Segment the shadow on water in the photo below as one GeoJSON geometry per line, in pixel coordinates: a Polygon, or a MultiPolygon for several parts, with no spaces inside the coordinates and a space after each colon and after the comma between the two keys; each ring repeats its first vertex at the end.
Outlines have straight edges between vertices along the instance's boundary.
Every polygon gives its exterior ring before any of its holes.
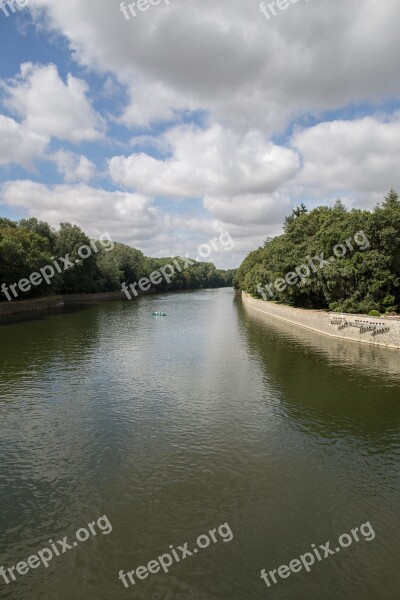
{"type": "Polygon", "coordinates": [[[386,442],[392,447],[392,433],[397,436],[400,426],[400,352],[393,350],[354,343],[321,335],[283,322],[279,322],[248,309],[237,296],[234,301],[241,316],[240,325],[242,335],[249,353],[260,361],[270,386],[271,380],[280,389],[282,401],[290,414],[302,429],[313,430],[320,435],[336,437],[345,434],[376,441],[381,446],[386,442]]]}
{"type": "Polygon", "coordinates": [[[67,307],[61,307],[35,313],[26,313],[4,317],[0,321],[0,375],[2,388],[0,398],[11,393],[13,389],[20,391],[35,381],[61,368],[65,370],[72,369],[78,370],[89,357],[95,345],[99,327],[99,323],[96,313],[90,305],[71,305],[67,307]]]}

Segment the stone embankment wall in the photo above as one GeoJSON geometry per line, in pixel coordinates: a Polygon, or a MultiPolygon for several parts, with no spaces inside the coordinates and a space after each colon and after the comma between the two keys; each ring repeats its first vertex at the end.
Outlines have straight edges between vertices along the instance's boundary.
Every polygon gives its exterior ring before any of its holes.
{"type": "Polygon", "coordinates": [[[256,299],[242,291],[242,298],[244,305],[250,309],[270,316],[277,320],[283,321],[326,335],[337,338],[391,348],[400,349],[400,319],[370,317],[363,315],[354,315],[299,309],[276,303],[256,299]]]}
{"type": "Polygon", "coordinates": [[[62,296],[54,296],[54,297],[35,299],[6,302],[0,302],[0,316],[27,312],[29,311],[42,310],[64,305],[64,301],[62,296]]]}
{"type": "Polygon", "coordinates": [[[4,315],[8,315],[40,310],[49,309],[62,306],[69,303],[98,302],[117,300],[127,300],[126,295],[122,292],[114,292],[110,293],[86,294],[77,294],[63,295],[44,298],[24,300],[16,300],[8,302],[0,302],[0,316],[4,315]]]}
{"type": "Polygon", "coordinates": [[[97,302],[119,300],[126,300],[127,298],[125,294],[121,291],[119,292],[102,293],[92,294],[73,294],[63,295],[62,297],[65,304],[70,303],[93,302],[97,302]]]}

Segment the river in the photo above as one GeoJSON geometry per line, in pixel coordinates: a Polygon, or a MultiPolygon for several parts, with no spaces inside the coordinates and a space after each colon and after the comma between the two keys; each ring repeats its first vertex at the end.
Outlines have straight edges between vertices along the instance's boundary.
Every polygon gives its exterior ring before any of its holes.
{"type": "Polygon", "coordinates": [[[113,530],[101,531],[43,564],[7,582],[0,576],[0,600],[121,600],[126,599],[167,600],[398,600],[400,585],[400,354],[386,349],[372,349],[345,342],[341,344],[285,326],[276,326],[249,313],[231,289],[223,289],[148,296],[137,301],[93,304],[0,321],[0,566],[8,568],[49,547],[49,540],[75,540],[75,531],[105,515],[113,530]],[[329,541],[335,550],[338,538],[367,522],[375,535],[363,536],[311,566],[267,586],[259,572],[274,570],[329,541]],[[125,586],[118,572],[129,572],[186,543],[193,550],[197,537],[217,528],[219,540],[159,572],[125,586]],[[152,316],[154,310],[165,310],[167,317],[152,316]]]}

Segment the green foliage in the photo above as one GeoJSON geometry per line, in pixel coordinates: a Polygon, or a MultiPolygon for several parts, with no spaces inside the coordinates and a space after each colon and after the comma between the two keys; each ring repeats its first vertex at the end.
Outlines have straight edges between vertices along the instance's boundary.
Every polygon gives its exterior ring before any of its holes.
{"type": "Polygon", "coordinates": [[[309,260],[324,253],[324,259],[332,258],[334,247],[349,240],[353,250],[347,247],[345,256],[329,262],[295,285],[288,285],[282,293],[274,289],[274,299],[298,307],[325,309],[340,312],[368,314],[372,310],[383,312],[389,310],[393,312],[400,309],[400,198],[393,189],[384,200],[372,211],[355,209],[348,211],[340,200],[332,207],[321,206],[308,213],[303,205],[293,211],[291,216],[285,219],[283,234],[272,239],[267,239],[263,246],[249,254],[238,269],[235,278],[235,286],[258,297],[257,286],[271,284],[278,278],[283,278],[301,265],[309,264],[309,260]],[[359,243],[355,243],[354,237],[360,231],[364,232],[368,243],[364,244],[362,234],[358,239],[359,243]]]}
{"type": "Polygon", "coordinates": [[[49,225],[49,224],[43,221],[40,221],[36,218],[30,218],[28,219],[21,219],[19,222],[19,226],[23,228],[33,232],[48,240],[50,249],[55,251],[55,244],[57,237],[56,233],[49,225]]]}
{"type": "MultiPolygon", "coordinates": [[[[61,223],[59,231],[54,231],[47,223],[34,218],[24,219],[17,223],[5,218],[0,218],[0,286],[4,281],[8,286],[28,277],[47,265],[54,265],[54,261],[58,262],[60,274],[55,267],[55,274],[49,287],[45,282],[39,286],[32,286],[29,292],[23,293],[18,290],[18,298],[24,298],[62,293],[79,293],[108,292],[120,290],[124,281],[127,285],[148,277],[154,271],[172,262],[173,258],[148,258],[139,250],[120,243],[115,243],[113,249],[97,240],[92,240],[78,227],[69,223],[61,223]],[[84,259],[77,253],[84,246],[90,247],[91,255],[84,259]],[[62,259],[67,256],[72,265],[65,271],[62,259]]],[[[218,270],[213,263],[193,262],[193,265],[175,273],[170,283],[163,279],[157,290],[183,290],[188,289],[233,286],[234,270],[218,270]]],[[[0,293],[0,301],[5,301],[6,297],[0,293]]]]}
{"type": "Polygon", "coordinates": [[[75,265],[63,271],[61,284],[57,290],[61,293],[90,293],[98,291],[99,286],[96,283],[100,275],[93,249],[91,249],[92,255],[83,261],[77,251],[83,246],[87,246],[90,248],[90,239],[78,226],[67,223],[62,223],[56,239],[55,248],[55,253],[57,257],[63,257],[68,255],[69,259],[75,265]]]}
{"type": "MultiPolygon", "coordinates": [[[[23,278],[29,277],[31,273],[36,272],[42,267],[51,262],[51,248],[48,240],[40,235],[11,222],[3,218],[0,222],[0,283],[5,282],[13,283],[18,281],[23,278]]],[[[32,290],[32,296],[41,296],[46,286],[43,284],[32,290]]]]}
{"type": "MultiPolygon", "coordinates": [[[[121,283],[125,281],[128,285],[149,274],[147,270],[148,266],[148,261],[141,251],[124,244],[119,243],[115,243],[114,249],[108,253],[103,249],[98,253],[97,262],[100,274],[99,287],[102,291],[114,291],[121,288],[121,283]]],[[[101,243],[97,245],[101,248],[101,243]]]]}
{"type": "Polygon", "coordinates": [[[379,317],[381,316],[379,311],[373,310],[372,310],[367,314],[371,317],[379,317]]]}
{"type": "Polygon", "coordinates": [[[308,213],[308,209],[306,207],[302,202],[301,205],[292,210],[292,215],[289,216],[285,218],[284,225],[284,226],[285,231],[292,222],[297,218],[301,217],[303,215],[308,213]]]}

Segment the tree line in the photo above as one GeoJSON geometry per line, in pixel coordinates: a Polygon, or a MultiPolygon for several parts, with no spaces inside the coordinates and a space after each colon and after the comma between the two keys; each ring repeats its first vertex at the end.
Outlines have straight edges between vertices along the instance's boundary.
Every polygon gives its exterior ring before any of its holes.
{"type": "Polygon", "coordinates": [[[370,310],[388,314],[400,312],[400,199],[398,193],[392,189],[382,202],[377,204],[372,211],[357,209],[348,210],[339,199],[333,207],[321,206],[309,211],[303,204],[295,209],[285,220],[282,235],[266,239],[264,245],[248,255],[238,269],[234,282],[236,287],[259,297],[260,284],[265,285],[284,277],[314,256],[332,257],[335,246],[354,236],[361,230],[369,241],[368,247],[363,249],[357,246],[342,257],[333,259],[307,277],[301,278],[296,285],[288,285],[281,292],[274,288],[274,300],[297,307],[329,310],[340,312],[369,314],[370,310]]]}
{"type": "MultiPolygon", "coordinates": [[[[39,297],[61,294],[110,292],[120,290],[122,282],[129,284],[137,281],[171,262],[171,258],[153,258],[145,256],[141,251],[128,245],[115,242],[112,251],[103,244],[93,242],[78,226],[63,222],[56,231],[47,223],[34,218],[25,219],[15,222],[5,218],[0,218],[0,282],[9,285],[29,277],[31,273],[37,273],[46,265],[54,264],[54,259],[68,255],[73,267],[55,273],[50,286],[44,281],[18,297],[22,298],[39,297]],[[92,246],[96,251],[82,261],[78,252],[84,246],[92,246]]],[[[176,272],[170,282],[163,280],[157,287],[160,291],[205,288],[228,287],[233,285],[234,270],[218,270],[212,262],[196,262],[180,272],[176,272]]],[[[0,301],[6,301],[4,294],[0,294],[0,301]]]]}

